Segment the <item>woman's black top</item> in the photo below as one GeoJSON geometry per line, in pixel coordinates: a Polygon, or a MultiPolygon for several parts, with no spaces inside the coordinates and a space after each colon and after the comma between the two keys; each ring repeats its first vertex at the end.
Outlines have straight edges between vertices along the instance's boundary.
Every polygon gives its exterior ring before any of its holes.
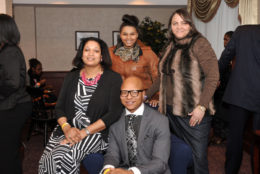
{"type": "MultiPolygon", "coordinates": [[[[98,82],[98,85],[90,100],[86,114],[91,120],[91,123],[93,123],[99,119],[100,119],[106,124],[106,129],[101,132],[105,141],[107,139],[108,131],[109,126],[113,123],[118,120],[122,112],[123,108],[120,99],[120,90],[122,81],[121,76],[117,73],[110,70],[104,70],[103,74],[98,82]]],[[[75,95],[77,88],[78,81],[80,77],[80,70],[75,70],[77,71],[70,72],[65,78],[60,92],[55,110],[56,112],[57,119],[61,117],[67,117],[68,122],[71,122],[75,115],[74,100],[75,95]]]]}
{"type": "Polygon", "coordinates": [[[18,46],[9,46],[7,45],[0,50],[0,110],[5,110],[13,108],[19,103],[23,103],[32,101],[30,97],[26,91],[26,65],[23,53],[22,52],[18,46]]]}

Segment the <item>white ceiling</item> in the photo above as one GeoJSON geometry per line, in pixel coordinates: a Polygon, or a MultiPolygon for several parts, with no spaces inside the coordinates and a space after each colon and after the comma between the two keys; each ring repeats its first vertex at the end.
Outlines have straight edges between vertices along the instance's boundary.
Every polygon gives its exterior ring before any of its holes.
{"type": "Polygon", "coordinates": [[[187,0],[13,0],[13,4],[53,4],[72,5],[82,4],[87,5],[187,5],[187,0]]]}

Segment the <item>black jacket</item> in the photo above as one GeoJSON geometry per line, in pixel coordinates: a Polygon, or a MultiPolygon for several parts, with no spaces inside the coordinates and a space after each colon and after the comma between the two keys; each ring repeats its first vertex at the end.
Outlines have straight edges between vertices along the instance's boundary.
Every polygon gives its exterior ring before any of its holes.
{"type": "MultiPolygon", "coordinates": [[[[105,70],[99,81],[96,89],[90,100],[86,114],[90,118],[92,123],[100,119],[105,123],[106,129],[101,132],[105,141],[107,139],[108,129],[111,124],[118,120],[122,111],[122,105],[120,99],[120,89],[122,81],[121,76],[117,73],[110,70],[105,70]]],[[[65,77],[63,85],[60,92],[56,107],[56,113],[57,119],[64,116],[67,117],[68,122],[71,122],[75,115],[75,110],[74,99],[77,88],[78,81],[80,77],[79,70],[71,72],[65,77]]]]}
{"type": "Polygon", "coordinates": [[[26,91],[26,66],[24,57],[19,47],[15,46],[8,46],[8,45],[1,49],[0,51],[0,110],[5,110],[10,109],[15,107],[17,103],[21,103],[30,102],[31,98],[30,97],[26,91]]]}
{"type": "Polygon", "coordinates": [[[231,74],[229,81],[226,88],[223,100],[224,101],[230,104],[235,105],[254,112],[260,113],[260,50],[260,25],[244,25],[237,28],[227,46],[223,52],[219,61],[220,74],[221,76],[235,55],[236,57],[236,62],[231,74]]]}

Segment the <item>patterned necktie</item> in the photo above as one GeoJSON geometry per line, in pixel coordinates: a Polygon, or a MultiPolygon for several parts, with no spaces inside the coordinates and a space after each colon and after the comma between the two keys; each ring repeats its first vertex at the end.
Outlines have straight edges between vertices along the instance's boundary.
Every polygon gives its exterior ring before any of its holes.
{"type": "Polygon", "coordinates": [[[133,114],[130,114],[126,116],[130,119],[128,119],[128,124],[126,132],[126,138],[128,151],[128,155],[130,166],[135,166],[137,158],[137,137],[135,132],[134,129],[133,125],[134,119],[137,116],[133,114]]]}

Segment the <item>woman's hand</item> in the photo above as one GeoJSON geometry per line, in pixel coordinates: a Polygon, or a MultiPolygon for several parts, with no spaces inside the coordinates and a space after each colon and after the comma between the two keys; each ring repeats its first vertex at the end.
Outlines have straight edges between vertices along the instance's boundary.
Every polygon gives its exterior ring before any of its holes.
{"type": "Polygon", "coordinates": [[[149,101],[150,106],[155,107],[157,107],[159,102],[159,100],[153,100],[155,99],[149,101]]]}
{"type": "Polygon", "coordinates": [[[66,138],[64,139],[60,142],[61,145],[70,144],[68,140],[66,138]]]}
{"type": "Polygon", "coordinates": [[[81,140],[85,138],[87,136],[88,136],[85,130],[85,128],[80,130],[80,134],[81,140]]]}
{"type": "MultiPolygon", "coordinates": [[[[86,137],[87,135],[84,129],[80,130],[79,129],[80,140],[77,142],[75,144],[77,143],[86,137]]],[[[61,145],[68,144],[72,145],[70,146],[74,145],[73,143],[69,142],[70,141],[66,138],[60,142],[61,145]]]]}
{"type": "Polygon", "coordinates": [[[128,170],[120,168],[111,168],[109,172],[105,173],[108,174],[134,174],[132,170],[128,170]]]}
{"type": "Polygon", "coordinates": [[[80,130],[74,127],[67,126],[66,125],[63,129],[64,134],[66,138],[66,139],[61,142],[61,144],[68,144],[68,143],[72,146],[80,141],[81,141],[81,139],[80,130]]]}
{"type": "Polygon", "coordinates": [[[196,125],[196,124],[200,124],[205,114],[205,110],[204,110],[199,107],[203,107],[201,106],[197,106],[192,112],[187,115],[191,116],[189,123],[192,127],[196,125]]]}
{"type": "Polygon", "coordinates": [[[222,81],[218,81],[217,86],[218,88],[220,86],[221,82],[222,81]]]}

